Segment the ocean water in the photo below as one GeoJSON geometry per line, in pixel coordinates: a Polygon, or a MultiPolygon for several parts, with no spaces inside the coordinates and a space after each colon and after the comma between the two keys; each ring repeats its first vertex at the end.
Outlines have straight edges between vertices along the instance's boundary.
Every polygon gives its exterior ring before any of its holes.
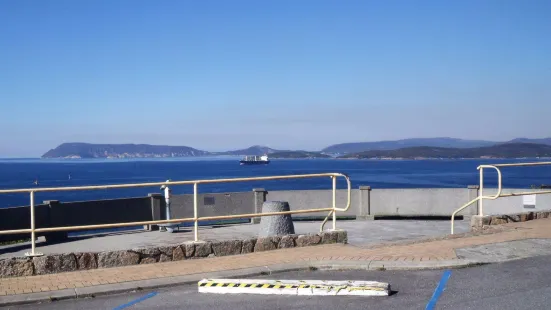
{"type": "MultiPolygon", "coordinates": [[[[159,182],[169,179],[175,180],[187,180],[241,177],[339,172],[350,176],[354,189],[363,184],[378,188],[459,188],[478,183],[478,175],[477,166],[481,164],[519,162],[524,162],[528,160],[397,160],[393,161],[320,159],[302,160],[274,160],[267,166],[239,166],[239,157],[223,157],[218,158],[165,159],[137,160],[52,160],[30,159],[0,159],[0,189],[29,188],[159,182]],[[40,182],[38,186],[33,183],[36,179],[40,182]]],[[[331,189],[331,182],[329,178],[230,183],[199,185],[199,192],[226,192],[247,191],[260,187],[270,190],[331,189]]],[[[150,193],[161,193],[158,187],[142,188],[41,193],[36,194],[37,203],[46,200],[75,201],[144,196],[150,193]]],[[[551,165],[538,167],[503,168],[503,187],[528,188],[532,185],[551,184],[551,165]]],[[[29,205],[29,194],[0,194],[0,207],[29,205]]],[[[485,186],[496,186],[496,173],[488,170],[485,180],[485,186]]],[[[173,187],[173,194],[192,193],[192,185],[173,187]]],[[[340,178],[338,182],[338,188],[345,188],[345,182],[340,178]]]]}

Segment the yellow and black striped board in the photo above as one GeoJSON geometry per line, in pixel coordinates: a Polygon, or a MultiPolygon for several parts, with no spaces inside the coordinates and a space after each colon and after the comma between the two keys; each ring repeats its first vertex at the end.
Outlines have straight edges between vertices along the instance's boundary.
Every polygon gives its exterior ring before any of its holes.
{"type": "Polygon", "coordinates": [[[388,296],[390,291],[390,284],[371,281],[333,281],[311,280],[274,280],[252,279],[205,279],[198,282],[198,292],[205,293],[232,294],[265,294],[288,295],[354,295],[377,296],[388,296]]]}

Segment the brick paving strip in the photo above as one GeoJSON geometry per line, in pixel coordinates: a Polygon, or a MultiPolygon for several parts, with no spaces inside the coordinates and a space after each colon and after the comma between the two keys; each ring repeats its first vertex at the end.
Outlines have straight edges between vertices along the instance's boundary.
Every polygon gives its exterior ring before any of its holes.
{"type": "Polygon", "coordinates": [[[479,245],[534,238],[551,238],[551,219],[540,219],[532,221],[519,223],[511,223],[502,225],[505,229],[488,234],[468,235],[459,238],[451,237],[421,242],[412,242],[408,244],[397,244],[367,248],[338,244],[299,248],[283,249],[273,251],[203,259],[193,259],[171,262],[70,272],[54,274],[0,279],[0,304],[3,296],[55,291],[129,282],[225,271],[279,265],[316,262],[317,263],[341,261],[348,264],[365,264],[369,262],[398,262],[409,263],[412,269],[417,264],[424,262],[431,262],[457,260],[455,249],[479,245]]]}

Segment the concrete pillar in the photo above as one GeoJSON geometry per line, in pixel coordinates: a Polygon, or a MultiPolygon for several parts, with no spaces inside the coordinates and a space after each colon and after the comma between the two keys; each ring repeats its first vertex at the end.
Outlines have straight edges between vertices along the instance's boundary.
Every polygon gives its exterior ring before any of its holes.
{"type": "Polygon", "coordinates": [[[357,220],[372,220],[375,218],[374,217],[371,213],[370,207],[371,207],[370,203],[371,187],[369,186],[360,186],[359,189],[359,212],[356,217],[357,220]]]}
{"type": "MultiPolygon", "coordinates": [[[[164,199],[163,195],[159,193],[151,193],[147,195],[150,197],[151,205],[151,219],[154,220],[159,220],[164,219],[162,213],[162,202],[164,199]]],[[[159,230],[159,226],[157,225],[144,225],[144,230],[152,231],[155,230],[159,230]]]]}
{"type": "MultiPolygon", "coordinates": [[[[469,185],[468,188],[468,201],[470,201],[475,198],[478,197],[479,193],[479,185],[469,185]]],[[[471,207],[467,208],[468,212],[468,216],[478,215],[479,213],[479,203],[478,201],[471,205],[471,207]]],[[[459,205],[458,208],[460,207],[459,205]]]]}
{"type": "MultiPolygon", "coordinates": [[[[65,241],[68,239],[68,232],[66,231],[59,231],[57,232],[48,232],[44,234],[45,238],[48,243],[52,242],[53,243],[65,241]]],[[[59,208],[61,204],[60,201],[56,200],[47,200],[42,203],[49,206],[49,227],[56,227],[55,223],[58,222],[53,217],[55,213],[53,209],[58,208],[59,208]]]]}
{"type": "MultiPolygon", "coordinates": [[[[263,188],[254,188],[253,191],[253,196],[254,208],[253,213],[262,213],[262,206],[263,204],[266,200],[266,190],[263,188]]],[[[254,217],[256,218],[252,218],[251,223],[255,224],[259,224],[261,220],[261,217],[254,217]]]]}

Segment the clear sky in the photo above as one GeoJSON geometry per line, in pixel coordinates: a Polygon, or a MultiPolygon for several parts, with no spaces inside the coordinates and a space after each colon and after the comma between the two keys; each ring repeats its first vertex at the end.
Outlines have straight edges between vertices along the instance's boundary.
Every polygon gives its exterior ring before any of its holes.
{"type": "Polygon", "coordinates": [[[173,1],[107,0],[0,0],[0,157],[37,156],[63,142],[138,143],[185,145],[213,151],[245,147],[258,144],[279,148],[319,149],[334,143],[417,137],[452,137],[478,139],[507,140],[516,137],[551,137],[551,0],[525,0],[398,1],[394,0],[274,0],[268,1],[218,0],[173,1]]]}

